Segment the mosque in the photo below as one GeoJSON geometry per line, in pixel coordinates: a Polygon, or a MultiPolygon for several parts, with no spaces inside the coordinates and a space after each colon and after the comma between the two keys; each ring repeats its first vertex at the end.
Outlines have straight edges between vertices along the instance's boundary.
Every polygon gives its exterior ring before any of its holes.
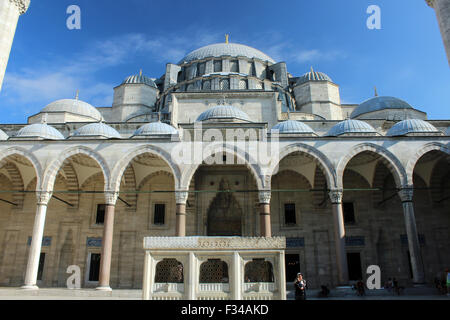
{"type": "MultiPolygon", "coordinates": [[[[366,276],[367,266],[379,265],[383,281],[395,277],[405,286],[432,283],[437,273],[450,266],[450,120],[429,120],[423,107],[413,106],[397,97],[375,95],[358,104],[341,104],[339,84],[327,74],[313,69],[302,75],[290,74],[285,62],[276,61],[260,50],[228,41],[212,44],[190,52],[176,64],[168,63],[164,74],[158,78],[149,77],[142,72],[128,77],[115,87],[112,107],[93,106],[78,97],[51,102],[37,114],[30,115],[26,124],[0,124],[0,286],[32,288],[66,286],[68,265],[80,266],[83,288],[141,289],[144,264],[142,241],[144,237],[286,237],[285,276],[289,284],[301,270],[311,287],[347,285],[366,276]],[[256,161],[255,150],[219,143],[219,152],[205,153],[206,143],[229,130],[245,133],[236,139],[246,144],[265,141],[276,144],[276,152],[266,152],[267,162],[256,161]],[[178,152],[194,138],[205,143],[193,151],[200,161],[181,161],[178,152]]],[[[183,265],[175,259],[166,259],[156,266],[156,283],[183,283],[183,265]]],[[[200,269],[200,283],[227,282],[229,265],[222,260],[208,260],[200,269]]],[[[243,272],[244,282],[273,283],[272,266],[267,261],[255,259],[243,272]]],[[[11,5],[28,1],[2,1],[11,5]]]]}

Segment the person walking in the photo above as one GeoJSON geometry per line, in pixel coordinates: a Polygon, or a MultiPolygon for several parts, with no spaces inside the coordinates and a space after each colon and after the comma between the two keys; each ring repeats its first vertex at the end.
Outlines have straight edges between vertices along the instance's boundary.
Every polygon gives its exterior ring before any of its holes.
{"type": "Polygon", "coordinates": [[[298,300],[306,300],[306,280],[303,279],[303,277],[302,273],[298,273],[297,276],[297,277],[294,283],[295,289],[295,299],[298,300]]]}

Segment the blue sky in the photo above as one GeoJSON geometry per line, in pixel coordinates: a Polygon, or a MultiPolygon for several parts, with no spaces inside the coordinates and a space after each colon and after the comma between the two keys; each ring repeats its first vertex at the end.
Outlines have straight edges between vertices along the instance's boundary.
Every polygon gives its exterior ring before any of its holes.
{"type": "Polygon", "coordinates": [[[224,34],[229,32],[231,42],[242,43],[259,49],[278,61],[285,61],[291,74],[299,77],[311,68],[328,74],[341,88],[342,103],[360,103],[374,95],[374,85],[380,94],[400,97],[415,107],[428,113],[429,119],[450,119],[450,71],[434,11],[426,5],[424,0],[348,0],[344,1],[326,0],[309,1],[303,0],[281,0],[275,1],[257,0],[199,1],[107,0],[31,0],[30,10],[20,18],[3,87],[0,93],[1,123],[25,123],[28,116],[37,113],[49,103],[57,99],[74,98],[76,90],[80,90],[80,98],[96,106],[108,106],[112,105],[113,89],[129,75],[138,73],[141,68],[147,76],[158,78],[164,73],[166,62],[176,63],[189,52],[202,46],[224,41],[224,34]],[[367,7],[374,4],[381,7],[382,30],[370,30],[366,27],[367,7]],[[68,30],[66,8],[73,3],[81,7],[82,30],[68,30]]]}

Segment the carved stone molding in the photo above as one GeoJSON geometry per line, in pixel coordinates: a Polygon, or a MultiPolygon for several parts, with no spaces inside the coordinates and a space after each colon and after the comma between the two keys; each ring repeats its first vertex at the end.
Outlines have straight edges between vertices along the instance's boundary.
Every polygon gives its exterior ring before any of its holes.
{"type": "Polygon", "coordinates": [[[409,187],[405,187],[399,190],[398,194],[401,199],[402,202],[412,202],[413,200],[414,190],[412,186],[407,186],[409,187]]]}
{"type": "Polygon", "coordinates": [[[259,194],[259,203],[262,204],[270,204],[271,198],[271,192],[270,190],[266,190],[264,191],[260,191],[259,194]]]}
{"type": "Polygon", "coordinates": [[[40,205],[48,205],[49,202],[52,196],[52,192],[36,192],[37,200],[37,204],[40,205]]]}
{"type": "Polygon", "coordinates": [[[343,199],[343,190],[331,190],[329,193],[330,199],[333,205],[334,204],[341,204],[343,199]]]}
{"type": "Polygon", "coordinates": [[[119,194],[120,193],[116,192],[108,191],[109,192],[105,192],[105,204],[114,206],[116,204],[119,194]]]}
{"type": "Polygon", "coordinates": [[[16,5],[19,10],[19,12],[21,15],[25,13],[27,11],[30,4],[30,0],[10,0],[10,2],[16,5]]]}
{"type": "Polygon", "coordinates": [[[262,238],[220,237],[148,237],[144,239],[144,249],[149,250],[151,249],[156,250],[160,249],[169,250],[182,250],[184,249],[189,250],[193,249],[206,250],[211,250],[215,251],[220,250],[229,250],[231,249],[236,250],[243,249],[241,250],[256,249],[279,249],[284,250],[286,247],[286,239],[282,237],[262,238]]]}
{"type": "Polygon", "coordinates": [[[187,191],[177,191],[175,192],[176,204],[186,204],[189,194],[187,191]]]}

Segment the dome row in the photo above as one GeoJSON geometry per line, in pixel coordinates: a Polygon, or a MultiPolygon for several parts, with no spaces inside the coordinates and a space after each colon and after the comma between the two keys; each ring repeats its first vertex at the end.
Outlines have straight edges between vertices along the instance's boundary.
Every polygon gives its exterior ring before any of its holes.
{"type": "MultiPolygon", "coordinates": [[[[441,134],[443,133],[426,121],[415,119],[409,119],[397,123],[387,132],[387,136],[392,137],[419,134],[441,134]]],[[[357,120],[345,120],[333,126],[325,136],[330,137],[337,137],[345,134],[372,135],[378,134],[376,130],[369,124],[363,121],[357,120]]],[[[20,138],[54,140],[65,140],[64,136],[56,129],[46,124],[42,123],[29,125],[21,129],[12,139],[20,138]]],[[[93,123],[84,126],[74,132],[69,138],[90,138],[113,139],[120,139],[121,135],[113,128],[103,123],[93,123]]],[[[173,126],[160,122],[147,123],[136,131],[132,137],[142,137],[172,135],[179,133],[173,126]]],[[[301,122],[293,120],[288,120],[278,124],[271,129],[272,133],[289,134],[317,135],[311,127],[301,122]]],[[[0,129],[0,140],[4,141],[9,139],[9,136],[0,129]]],[[[444,134],[450,135],[450,126],[444,134]]],[[[233,114],[229,117],[236,117],[233,114]]],[[[211,118],[204,117],[206,120],[211,118]]]]}

